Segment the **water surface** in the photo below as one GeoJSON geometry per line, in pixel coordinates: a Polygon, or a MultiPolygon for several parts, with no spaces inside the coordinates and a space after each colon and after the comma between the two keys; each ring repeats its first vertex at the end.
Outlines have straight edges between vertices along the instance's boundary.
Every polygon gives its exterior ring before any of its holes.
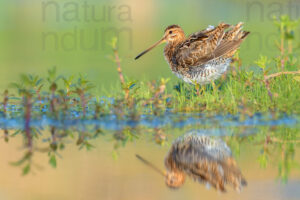
{"type": "MultiPolygon", "coordinates": [[[[8,163],[20,159],[26,151],[22,134],[18,134],[6,143],[2,139],[0,144],[1,164],[1,178],[0,189],[1,199],[26,199],[30,200],[35,199],[149,199],[197,199],[201,198],[208,199],[299,199],[300,173],[300,147],[300,130],[297,116],[288,116],[284,115],[274,118],[258,114],[252,117],[244,118],[237,116],[211,116],[178,114],[174,115],[168,114],[160,117],[150,116],[143,116],[139,121],[119,120],[112,115],[96,120],[85,120],[73,119],[63,122],[49,120],[46,116],[40,120],[32,120],[32,127],[39,129],[40,134],[38,139],[34,141],[34,146],[40,148],[48,148],[51,138],[51,127],[56,129],[58,135],[66,129],[73,133],[73,137],[68,136],[60,138],[57,143],[64,143],[65,147],[63,150],[57,150],[57,168],[53,169],[48,163],[49,159],[47,152],[34,151],[31,172],[23,177],[21,167],[13,167],[8,163]],[[178,190],[169,189],[166,185],[163,177],[137,159],[134,154],[141,155],[162,170],[165,170],[164,159],[173,141],[191,130],[198,133],[221,139],[229,146],[236,161],[247,181],[248,185],[239,193],[227,186],[228,191],[224,195],[213,188],[208,189],[204,184],[200,184],[188,178],[184,185],[178,190]],[[76,145],[77,138],[80,137],[81,132],[87,133],[88,141],[95,147],[88,151],[84,148],[79,150],[80,145],[76,145]],[[96,128],[101,129],[101,133],[95,137],[96,128]]],[[[2,119],[0,121],[1,129],[7,128],[10,134],[14,133],[16,129],[21,128],[24,120],[20,119],[2,119]]]]}

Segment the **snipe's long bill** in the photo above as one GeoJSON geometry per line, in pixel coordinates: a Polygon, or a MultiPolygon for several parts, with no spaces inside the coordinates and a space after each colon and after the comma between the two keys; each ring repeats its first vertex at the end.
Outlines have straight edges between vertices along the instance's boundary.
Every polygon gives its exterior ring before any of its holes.
{"type": "Polygon", "coordinates": [[[138,55],[135,59],[139,58],[157,46],[165,42],[167,43],[164,49],[164,55],[173,73],[178,77],[184,80],[185,82],[195,84],[206,84],[218,79],[221,75],[225,73],[232,60],[233,55],[250,32],[244,31],[242,29],[243,22],[241,22],[234,26],[228,24],[222,23],[215,27],[210,27],[204,30],[194,33],[187,37],[181,27],[177,25],[172,25],[167,27],[162,38],[153,45],[138,55]]]}

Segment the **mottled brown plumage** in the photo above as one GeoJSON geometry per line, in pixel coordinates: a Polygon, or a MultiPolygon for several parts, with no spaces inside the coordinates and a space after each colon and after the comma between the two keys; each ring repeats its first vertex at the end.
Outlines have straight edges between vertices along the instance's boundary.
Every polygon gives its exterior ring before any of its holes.
{"type": "Polygon", "coordinates": [[[137,56],[136,59],[137,59],[158,45],[164,42],[168,42],[164,50],[164,55],[173,73],[186,82],[194,84],[206,84],[219,78],[224,73],[225,73],[233,55],[250,32],[242,31],[243,22],[233,26],[221,22],[217,27],[210,27],[204,30],[195,33],[187,37],[185,35],[184,31],[177,25],[168,26],[165,30],[163,38],[146,50],[137,56]]]}
{"type": "Polygon", "coordinates": [[[179,188],[184,183],[186,174],[187,175],[197,182],[208,184],[220,191],[225,192],[225,184],[231,184],[235,190],[239,191],[247,184],[245,179],[238,168],[229,148],[223,141],[211,138],[211,137],[194,133],[189,133],[179,138],[173,143],[171,148],[165,159],[165,166],[167,170],[166,177],[166,184],[172,188],[179,188]]]}
{"type": "Polygon", "coordinates": [[[173,143],[165,159],[166,172],[164,172],[140,156],[136,155],[137,158],[150,167],[165,177],[165,181],[167,186],[175,189],[181,187],[184,183],[187,175],[195,181],[211,186],[222,192],[226,191],[225,185],[228,184],[232,186],[236,191],[240,191],[242,187],[247,185],[246,181],[237,165],[235,160],[232,156],[230,148],[220,139],[215,139],[209,136],[200,134],[196,132],[190,132],[176,139],[173,143]]]}

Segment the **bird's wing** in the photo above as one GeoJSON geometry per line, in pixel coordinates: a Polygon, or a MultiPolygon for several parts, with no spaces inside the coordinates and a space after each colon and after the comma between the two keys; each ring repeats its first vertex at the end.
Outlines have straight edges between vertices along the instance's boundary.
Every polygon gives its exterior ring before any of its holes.
{"type": "Polygon", "coordinates": [[[216,27],[203,30],[204,31],[197,32],[189,36],[184,42],[177,46],[173,55],[172,61],[177,64],[183,67],[196,66],[200,66],[205,63],[209,61],[224,55],[228,53],[231,55],[240,45],[249,32],[242,31],[242,23],[240,23],[235,26],[231,26],[227,24],[221,23],[216,27]],[[226,31],[229,27],[231,30],[226,31]]]}

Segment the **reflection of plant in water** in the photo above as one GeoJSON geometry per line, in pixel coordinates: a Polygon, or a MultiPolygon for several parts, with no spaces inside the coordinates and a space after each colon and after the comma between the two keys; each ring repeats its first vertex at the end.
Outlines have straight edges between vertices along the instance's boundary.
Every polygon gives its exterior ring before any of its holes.
{"type": "MultiPolygon", "coordinates": [[[[48,71],[48,76],[47,80],[50,86],[49,88],[50,92],[49,101],[50,99],[50,106],[49,104],[50,111],[50,115],[53,119],[57,120],[58,118],[57,106],[56,105],[58,100],[56,96],[57,87],[58,87],[56,82],[62,77],[57,77],[56,72],[56,68],[52,68],[54,69],[48,71]]],[[[49,158],[49,163],[54,167],[56,167],[56,158],[55,153],[57,149],[58,145],[57,144],[57,132],[55,127],[54,126],[50,126],[51,139],[50,140],[50,150],[48,154],[49,158]]]]}
{"type": "Polygon", "coordinates": [[[231,148],[235,155],[238,155],[240,150],[240,146],[248,143],[257,146],[259,146],[260,150],[257,160],[261,168],[265,169],[274,166],[278,166],[278,177],[282,182],[286,182],[292,170],[296,169],[300,170],[300,165],[299,161],[295,160],[296,156],[296,148],[300,148],[300,140],[299,129],[297,128],[279,127],[275,126],[270,128],[266,127],[261,127],[257,133],[258,134],[241,137],[239,136],[227,136],[227,143],[231,148]]]}
{"type": "Polygon", "coordinates": [[[37,138],[38,137],[38,133],[37,129],[32,128],[30,122],[31,124],[32,114],[32,110],[33,94],[33,90],[27,88],[29,84],[28,84],[23,85],[15,84],[14,85],[18,90],[19,94],[22,98],[21,100],[21,104],[23,107],[23,113],[24,125],[23,129],[17,131],[12,135],[14,136],[20,133],[24,134],[24,140],[27,151],[23,157],[18,161],[11,164],[18,166],[23,165],[23,173],[24,175],[28,173],[30,171],[31,167],[31,159],[33,152],[33,138],[37,138]]]}
{"type": "Polygon", "coordinates": [[[120,130],[117,130],[113,135],[113,140],[115,141],[114,146],[114,152],[116,156],[117,154],[117,149],[121,147],[126,147],[124,146],[128,143],[126,142],[132,142],[138,139],[139,139],[140,135],[140,130],[136,128],[126,127],[120,130]]]}
{"type": "Polygon", "coordinates": [[[278,155],[274,156],[275,163],[276,162],[278,162],[278,178],[284,182],[286,182],[290,173],[293,168],[298,169],[300,169],[300,163],[298,163],[295,159],[295,154],[296,148],[300,143],[299,130],[295,129],[285,128],[280,128],[277,130],[271,130],[271,132],[268,140],[266,145],[266,149],[273,149],[273,151],[278,155]]]}
{"type": "Polygon", "coordinates": [[[167,141],[167,137],[163,130],[160,128],[154,128],[153,130],[154,132],[153,137],[153,141],[154,139],[155,143],[160,145],[163,146],[165,145],[167,141]]]}
{"type": "Polygon", "coordinates": [[[122,129],[115,131],[113,134],[112,140],[114,141],[114,146],[113,157],[116,158],[118,157],[118,150],[120,147],[124,147],[126,146],[128,142],[133,142],[141,138],[144,138],[141,136],[146,135],[151,135],[152,132],[151,140],[150,138],[149,141],[154,142],[160,146],[164,146],[167,142],[167,137],[163,130],[161,128],[157,128],[151,129],[150,130],[140,127],[136,127],[134,128],[129,126],[122,129]]]}

